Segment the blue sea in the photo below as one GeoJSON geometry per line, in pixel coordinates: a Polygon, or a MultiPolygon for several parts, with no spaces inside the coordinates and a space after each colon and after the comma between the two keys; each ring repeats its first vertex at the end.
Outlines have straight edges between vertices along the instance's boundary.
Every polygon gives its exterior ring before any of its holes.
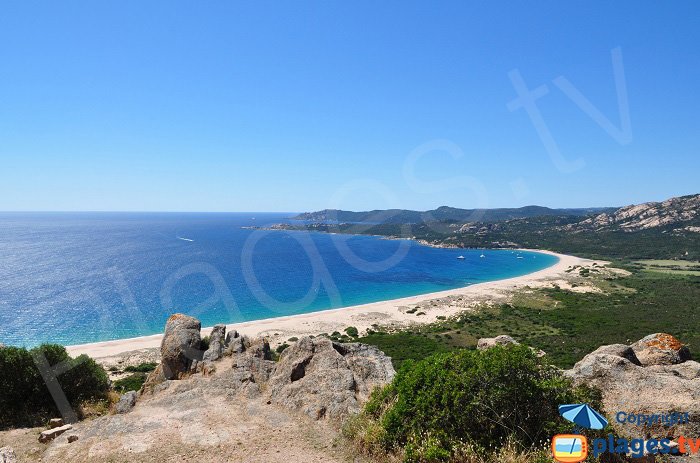
{"type": "Polygon", "coordinates": [[[0,344],[32,346],[45,342],[77,344],[161,333],[167,317],[174,312],[184,312],[199,318],[205,326],[298,314],[426,293],[527,274],[553,265],[558,259],[546,254],[500,250],[441,249],[423,246],[409,240],[386,240],[379,237],[249,229],[286,221],[291,214],[252,213],[1,213],[0,218],[0,344]]]}

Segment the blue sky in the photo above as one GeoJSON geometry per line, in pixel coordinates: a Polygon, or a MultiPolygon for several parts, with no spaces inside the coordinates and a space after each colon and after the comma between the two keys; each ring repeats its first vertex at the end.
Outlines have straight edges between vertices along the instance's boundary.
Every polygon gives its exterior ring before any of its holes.
{"type": "Polygon", "coordinates": [[[51,2],[3,2],[0,21],[0,210],[302,211],[333,207],[358,210],[392,207],[426,209],[444,205],[460,207],[505,207],[538,204],[555,207],[622,205],[700,192],[698,149],[700,145],[700,5],[696,2],[426,2],[281,2],[177,1],[51,2]],[[632,129],[617,139],[554,82],[562,76],[617,129],[626,110],[632,129]],[[509,110],[508,103],[519,97],[508,74],[517,71],[530,91],[546,85],[546,93],[535,101],[541,120],[536,124],[524,109],[509,110]],[[628,104],[619,105],[611,52],[619,48],[628,104]],[[566,163],[557,165],[540,135],[543,122],[566,163]],[[453,151],[423,149],[427,146],[448,147],[453,151]]]}

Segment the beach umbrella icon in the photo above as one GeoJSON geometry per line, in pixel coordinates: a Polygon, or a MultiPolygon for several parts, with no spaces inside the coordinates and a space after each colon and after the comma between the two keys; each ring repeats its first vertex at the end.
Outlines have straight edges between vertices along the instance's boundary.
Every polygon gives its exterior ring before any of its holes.
{"type": "Polygon", "coordinates": [[[559,406],[559,412],[562,417],[582,427],[590,429],[602,429],[609,423],[601,414],[586,404],[568,404],[559,406]]]}

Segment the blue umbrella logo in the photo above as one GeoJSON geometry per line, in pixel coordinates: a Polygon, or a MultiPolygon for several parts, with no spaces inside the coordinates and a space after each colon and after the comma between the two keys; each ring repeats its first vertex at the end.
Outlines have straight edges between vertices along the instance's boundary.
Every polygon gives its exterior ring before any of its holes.
{"type": "Polygon", "coordinates": [[[607,426],[608,422],[601,414],[586,404],[568,404],[559,406],[559,412],[562,417],[584,428],[600,430],[607,426]]]}

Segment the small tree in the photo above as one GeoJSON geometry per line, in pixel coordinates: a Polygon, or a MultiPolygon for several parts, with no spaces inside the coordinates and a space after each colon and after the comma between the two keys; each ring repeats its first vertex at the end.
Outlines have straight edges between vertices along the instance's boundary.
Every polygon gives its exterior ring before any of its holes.
{"type": "Polygon", "coordinates": [[[31,350],[15,347],[0,348],[0,428],[12,426],[32,426],[40,424],[48,418],[59,414],[58,410],[35,361],[36,358],[44,358],[51,367],[62,362],[65,366],[65,372],[59,375],[57,379],[60,387],[71,405],[76,408],[84,401],[105,398],[109,388],[109,382],[106,372],[92,359],[84,355],[74,358],[70,357],[62,345],[45,344],[31,350]]]}

